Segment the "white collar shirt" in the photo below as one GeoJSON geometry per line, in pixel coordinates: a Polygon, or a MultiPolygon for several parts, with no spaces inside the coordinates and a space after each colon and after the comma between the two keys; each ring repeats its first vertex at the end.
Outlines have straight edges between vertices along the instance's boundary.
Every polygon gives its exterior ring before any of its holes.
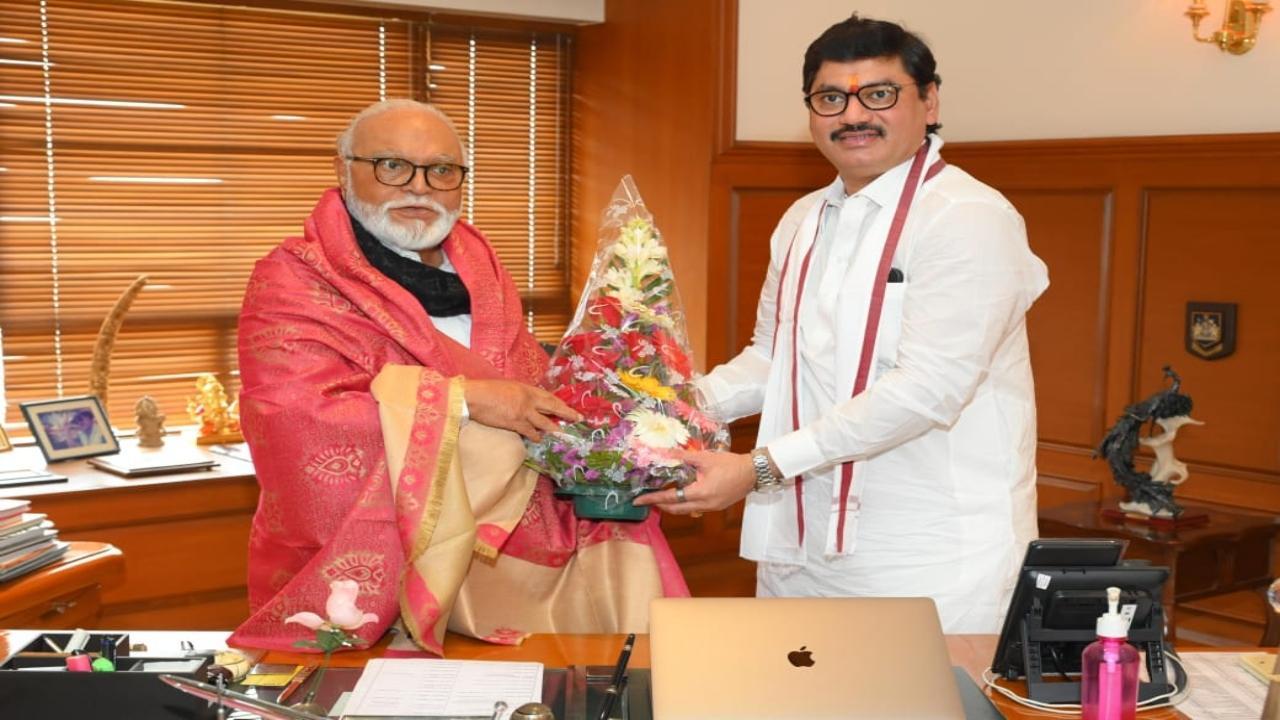
{"type": "MultiPolygon", "coordinates": [[[[891,212],[910,166],[903,164],[885,173],[854,194],[846,195],[843,181],[839,177],[823,191],[822,200],[826,202],[821,215],[798,326],[799,418],[802,427],[819,418],[847,397],[841,394],[841,374],[837,370],[837,345],[845,280],[857,250],[881,212],[891,212]]],[[[823,562],[827,554],[824,549],[836,472],[814,472],[805,476],[809,485],[804,493],[807,541],[805,547],[809,562],[823,562]]]]}

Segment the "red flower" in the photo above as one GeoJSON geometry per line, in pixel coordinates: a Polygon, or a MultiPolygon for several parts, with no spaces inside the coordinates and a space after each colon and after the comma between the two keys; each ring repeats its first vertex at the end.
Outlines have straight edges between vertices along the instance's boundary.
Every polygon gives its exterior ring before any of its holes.
{"type": "Polygon", "coordinates": [[[595,366],[595,370],[599,372],[616,369],[622,356],[621,350],[612,342],[599,344],[585,352],[582,356],[587,363],[595,366]]]}
{"type": "Polygon", "coordinates": [[[633,360],[636,365],[651,363],[655,356],[655,348],[652,340],[648,335],[635,331],[628,331],[621,334],[622,340],[626,348],[628,356],[633,360]]]}
{"type": "Polygon", "coordinates": [[[573,383],[560,386],[554,390],[553,394],[584,415],[586,422],[594,427],[613,424],[617,422],[617,416],[612,399],[597,394],[601,387],[591,383],[573,383]]]}
{"type": "Polygon", "coordinates": [[[588,307],[588,314],[599,319],[599,323],[605,326],[615,328],[621,328],[624,313],[621,304],[616,298],[602,294],[594,300],[588,307]]]}
{"type": "Polygon", "coordinates": [[[667,367],[673,371],[688,379],[692,371],[691,361],[671,335],[659,329],[655,329],[651,339],[657,349],[659,356],[667,367]]]}
{"type": "Polygon", "coordinates": [[[562,340],[560,349],[566,351],[566,355],[586,355],[593,349],[604,344],[604,335],[599,332],[583,332],[569,335],[562,340]]]}
{"type": "Polygon", "coordinates": [[[612,426],[618,422],[618,417],[612,401],[599,395],[588,395],[583,397],[581,403],[577,408],[585,417],[585,422],[592,427],[612,426]]]}
{"type": "Polygon", "coordinates": [[[559,398],[572,407],[582,412],[581,406],[585,399],[593,390],[594,386],[588,383],[572,383],[559,386],[552,393],[559,398]]]}

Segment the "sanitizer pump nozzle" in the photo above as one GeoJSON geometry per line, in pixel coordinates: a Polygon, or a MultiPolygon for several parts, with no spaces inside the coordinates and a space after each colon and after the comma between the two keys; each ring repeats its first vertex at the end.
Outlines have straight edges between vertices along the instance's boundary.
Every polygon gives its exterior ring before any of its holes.
{"type": "Polygon", "coordinates": [[[1120,589],[1115,586],[1107,589],[1108,611],[1099,617],[1096,624],[1098,639],[1084,650],[1082,658],[1082,677],[1081,692],[1082,720],[1133,720],[1137,707],[1139,652],[1126,642],[1129,622],[1119,611],[1120,589]]]}

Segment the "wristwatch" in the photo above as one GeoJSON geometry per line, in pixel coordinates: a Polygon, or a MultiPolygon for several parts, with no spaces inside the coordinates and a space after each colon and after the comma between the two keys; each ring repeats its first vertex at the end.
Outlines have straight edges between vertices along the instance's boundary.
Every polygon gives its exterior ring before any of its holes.
{"type": "Polygon", "coordinates": [[[779,491],[783,489],[783,478],[773,471],[767,451],[763,448],[757,448],[750,452],[751,460],[755,475],[754,492],[770,493],[779,491]]]}

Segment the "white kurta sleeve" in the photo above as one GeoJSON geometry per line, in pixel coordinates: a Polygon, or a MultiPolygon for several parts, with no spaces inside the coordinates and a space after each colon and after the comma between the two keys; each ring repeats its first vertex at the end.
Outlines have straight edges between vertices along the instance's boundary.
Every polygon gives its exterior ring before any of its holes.
{"type": "Polygon", "coordinates": [[[821,467],[850,460],[861,460],[897,446],[933,428],[953,425],[987,374],[996,351],[1011,331],[1021,325],[1024,314],[1048,285],[1044,264],[1029,251],[1023,221],[1013,208],[984,200],[959,202],[943,209],[919,233],[908,264],[900,340],[894,367],[880,375],[866,391],[839,404],[818,419],[767,444],[772,456],[787,478],[821,467]]]}

